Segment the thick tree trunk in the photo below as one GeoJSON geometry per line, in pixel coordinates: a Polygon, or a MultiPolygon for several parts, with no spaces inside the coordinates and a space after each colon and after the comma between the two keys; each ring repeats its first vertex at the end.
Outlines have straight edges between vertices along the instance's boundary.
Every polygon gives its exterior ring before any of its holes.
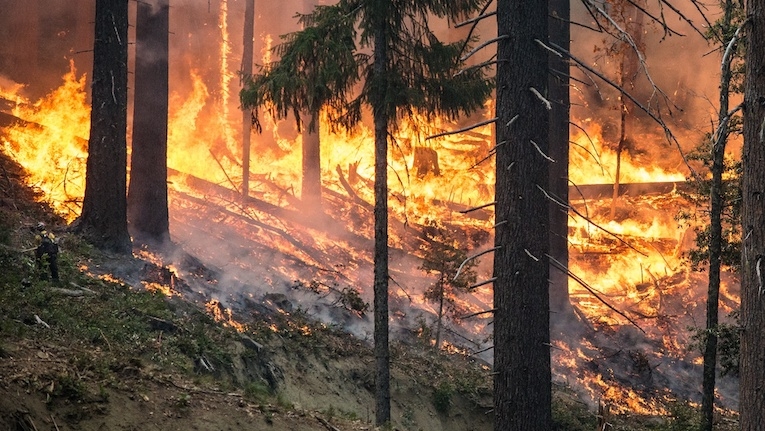
{"type": "Polygon", "coordinates": [[[82,213],[77,225],[77,230],[98,248],[121,253],[130,253],[132,249],[127,227],[126,180],[127,145],[126,140],[127,116],[127,54],[128,0],[97,0],[96,7],[91,122],[88,155],[86,166],[86,181],[82,213]]]}
{"type": "Polygon", "coordinates": [[[137,3],[136,36],[135,86],[131,161],[130,182],[128,193],[128,217],[131,231],[136,239],[161,243],[170,241],[167,187],[168,88],[168,45],[169,23],[169,0],[148,0],[137,3]]]}
{"type": "Polygon", "coordinates": [[[388,59],[385,21],[380,19],[374,34],[374,62],[372,79],[377,81],[377,91],[383,94],[376,94],[376,104],[372,107],[373,111],[375,134],[375,177],[374,192],[375,196],[374,217],[374,346],[376,362],[376,414],[375,419],[376,425],[380,426],[390,422],[390,354],[389,350],[388,297],[389,262],[388,247],[388,189],[387,180],[388,114],[384,105],[386,88],[383,84],[385,77],[388,59]]]}
{"type": "MultiPolygon", "coordinates": [[[[569,76],[570,71],[568,60],[550,53],[550,68],[549,97],[552,104],[550,115],[550,156],[555,162],[550,165],[550,193],[557,197],[561,203],[568,204],[569,119],[570,111],[569,76]]],[[[550,222],[550,256],[568,268],[568,210],[550,202],[549,218],[550,222]]],[[[566,322],[573,314],[573,309],[569,300],[567,273],[551,267],[550,274],[550,298],[551,320],[555,322],[566,322]]],[[[549,40],[569,51],[570,39],[570,2],[566,0],[550,0],[549,5],[550,10],[549,27],[549,40]]]]}
{"type": "Polygon", "coordinates": [[[743,164],[742,189],[742,230],[741,307],[741,322],[742,326],[740,358],[740,423],[742,431],[765,431],[765,343],[765,148],[765,139],[762,134],[765,117],[765,53],[762,49],[765,44],[765,0],[751,0],[746,3],[746,14],[748,22],[746,61],[743,164]]]}
{"type": "Polygon", "coordinates": [[[494,331],[494,429],[498,431],[547,431],[551,429],[551,380],[549,338],[549,223],[549,208],[547,199],[541,189],[547,188],[549,183],[548,135],[550,114],[540,96],[547,94],[548,54],[535,40],[547,42],[548,2],[543,0],[498,0],[497,7],[498,36],[506,38],[498,42],[497,91],[497,141],[508,143],[498,147],[496,155],[496,224],[494,270],[494,306],[495,310],[494,331]]]}

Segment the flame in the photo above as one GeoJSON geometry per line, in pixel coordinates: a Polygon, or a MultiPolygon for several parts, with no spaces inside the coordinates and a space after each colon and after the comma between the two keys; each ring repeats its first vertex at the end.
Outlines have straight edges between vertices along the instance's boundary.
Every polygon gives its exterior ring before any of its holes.
{"type": "Polygon", "coordinates": [[[232,328],[239,332],[246,332],[248,326],[234,320],[232,312],[230,308],[223,307],[218,300],[213,299],[205,303],[205,308],[215,321],[232,328]]]}
{"type": "MultiPolygon", "coordinates": [[[[371,285],[363,273],[373,260],[369,250],[356,250],[316,227],[289,230],[283,219],[248,208],[192,184],[198,178],[234,191],[240,188],[242,179],[235,124],[229,113],[236,111],[230,93],[232,74],[228,2],[223,0],[219,12],[220,47],[216,75],[212,80],[199,69],[189,70],[187,78],[175,77],[191,83],[189,92],[171,92],[168,131],[168,166],[179,173],[171,177],[170,189],[212,202],[230,212],[183,207],[175,202],[173,230],[183,222],[200,225],[225,225],[250,246],[266,243],[274,255],[262,283],[272,287],[280,279],[300,280],[303,274],[294,263],[348,276],[347,282],[359,286],[371,285]],[[274,230],[256,229],[248,220],[279,228],[274,230]],[[294,244],[310,244],[311,250],[299,248],[294,244]]],[[[682,263],[682,245],[689,227],[680,227],[674,219],[678,196],[674,195],[620,197],[626,216],[610,217],[611,200],[585,201],[572,196],[572,206],[585,217],[572,213],[569,219],[570,270],[584,279],[603,299],[643,323],[652,318],[650,333],[660,344],[660,355],[686,356],[684,339],[663,333],[658,318],[670,300],[686,304],[697,302],[698,293],[686,288],[699,282],[682,263]]],[[[438,220],[486,233],[493,227],[492,209],[464,214],[458,211],[492,202],[495,177],[490,124],[466,133],[427,139],[443,131],[461,128],[462,124],[441,118],[429,119],[419,116],[401,123],[389,151],[390,219],[405,226],[390,231],[390,245],[418,256],[406,224],[438,220]]],[[[30,183],[40,188],[53,207],[70,221],[78,215],[84,187],[84,173],[90,110],[86,102],[85,75],[78,77],[73,62],[60,87],[35,103],[23,97],[23,85],[0,82],[0,96],[13,102],[13,114],[28,122],[3,129],[2,145],[30,174],[30,183]]],[[[292,119],[278,120],[264,116],[264,135],[254,137],[251,195],[269,204],[290,208],[285,199],[301,196],[301,139],[292,119]]],[[[374,202],[374,132],[366,124],[351,132],[330,128],[327,112],[321,112],[321,185],[342,199],[349,194],[340,181],[338,167],[355,194],[368,203],[374,202]]],[[[555,363],[566,376],[575,376],[593,400],[603,399],[616,407],[613,411],[662,415],[661,396],[640,393],[609,377],[581,366],[591,360],[597,349],[585,340],[573,348],[557,340],[555,363]]],[[[573,184],[612,184],[616,154],[596,118],[576,122],[586,127],[572,134],[570,177],[573,184]]],[[[620,183],[684,181],[685,175],[665,162],[661,168],[623,151],[621,155],[620,183]]],[[[574,281],[569,281],[570,298],[595,327],[603,331],[630,323],[574,281]]],[[[476,288],[470,297],[458,298],[458,306],[472,312],[491,308],[491,286],[476,288]]],[[[218,299],[204,305],[215,320],[240,331],[247,330],[218,299]]],[[[435,315],[434,308],[419,295],[393,287],[392,298],[435,315]]],[[[730,311],[738,299],[734,284],[723,281],[721,309],[730,311]]],[[[240,259],[218,263],[252,269],[264,265],[245,249],[240,259]]],[[[351,231],[366,238],[374,237],[368,215],[361,215],[351,231]]],[[[480,334],[486,331],[488,317],[459,323],[471,333],[480,334]]],[[[144,288],[174,296],[172,286],[144,281],[144,288]]],[[[265,35],[264,64],[270,63],[272,37],[265,35]]],[[[304,335],[311,335],[310,327],[295,323],[290,328],[304,335]]],[[[444,340],[443,345],[448,352],[464,352],[464,348],[444,340]]],[[[633,138],[658,142],[657,138],[646,133],[633,138]]],[[[101,275],[102,279],[121,282],[111,275],[101,275]]],[[[493,104],[486,104],[486,118],[493,110],[493,104]]],[[[139,257],[153,261],[151,255],[138,252],[139,257]]]]}
{"type": "Polygon", "coordinates": [[[16,124],[5,129],[5,133],[0,137],[4,150],[25,168],[29,174],[28,182],[44,192],[45,199],[58,212],[70,222],[78,216],[85,185],[85,163],[87,155],[87,139],[89,135],[90,115],[90,106],[86,103],[85,74],[78,78],[74,64],[70,61],[70,69],[63,77],[63,84],[45,97],[35,102],[30,101],[22,95],[23,86],[13,85],[6,87],[0,81],[0,96],[14,103],[12,114],[28,123],[16,124]]]}
{"type": "MultiPolygon", "coordinates": [[[[571,136],[572,144],[570,154],[569,179],[574,184],[614,184],[615,175],[612,171],[616,165],[617,154],[614,148],[615,144],[606,141],[603,137],[602,126],[591,118],[576,122],[584,126],[584,129],[576,129],[571,136]]],[[[634,159],[624,150],[621,155],[619,183],[665,182],[680,182],[685,181],[685,175],[679,172],[672,172],[653,165],[639,162],[634,159]]],[[[656,137],[649,135],[635,136],[635,138],[653,141],[659,141],[656,137]]]]}

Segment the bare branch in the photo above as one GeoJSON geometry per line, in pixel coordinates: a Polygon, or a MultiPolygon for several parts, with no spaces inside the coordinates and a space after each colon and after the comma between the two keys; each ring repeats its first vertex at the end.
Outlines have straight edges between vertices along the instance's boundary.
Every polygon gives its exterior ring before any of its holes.
{"type": "Polygon", "coordinates": [[[478,210],[495,205],[497,201],[494,201],[480,206],[471,208],[464,210],[459,211],[459,213],[465,214],[474,211],[478,210]]]}
{"type": "Polygon", "coordinates": [[[490,124],[497,121],[497,117],[491,119],[479,122],[463,128],[451,131],[448,131],[426,137],[425,140],[435,139],[436,138],[450,135],[457,134],[477,128],[487,124],[490,124]]]}
{"type": "MultiPolygon", "coordinates": [[[[497,14],[497,12],[496,11],[492,11],[467,20],[462,22],[455,25],[455,29],[472,23],[476,23],[483,19],[488,18],[497,14]]],[[[488,5],[492,2],[490,2],[486,4],[488,5]]]]}
{"type": "Polygon", "coordinates": [[[624,318],[643,333],[645,332],[637,323],[623,312],[619,310],[600,296],[601,293],[584,281],[583,279],[572,272],[564,265],[553,257],[548,254],[545,255],[552,263],[555,268],[566,274],[587,290],[592,295],[599,301],[607,307],[624,318]]]}
{"type": "Polygon", "coordinates": [[[491,284],[498,279],[496,278],[498,277],[494,277],[487,280],[472,285],[467,288],[469,292],[470,291],[473,290],[484,285],[491,284]]]}
{"type": "Polygon", "coordinates": [[[491,44],[510,37],[507,35],[502,35],[497,37],[496,37],[476,46],[474,49],[460,58],[460,61],[465,61],[482,49],[491,44]]]}
{"type": "Polygon", "coordinates": [[[459,276],[464,266],[467,262],[477,258],[481,256],[495,251],[501,248],[501,246],[497,246],[490,249],[485,250],[476,254],[469,256],[462,262],[457,271],[453,279],[454,280],[456,280],[459,276]]]}

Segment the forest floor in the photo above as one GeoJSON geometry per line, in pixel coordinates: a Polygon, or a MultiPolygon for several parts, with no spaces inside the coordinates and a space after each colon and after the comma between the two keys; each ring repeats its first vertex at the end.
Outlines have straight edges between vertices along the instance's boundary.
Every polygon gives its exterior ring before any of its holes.
{"type": "MultiPolygon", "coordinates": [[[[0,154],[0,381],[0,430],[228,430],[241,429],[349,431],[374,429],[374,355],[368,343],[332,326],[317,322],[281,301],[252,301],[248,318],[236,322],[214,301],[196,301],[191,294],[179,295],[189,284],[140,252],[128,257],[99,252],[65,229],[65,224],[45,205],[38,202],[39,195],[25,184],[22,168],[0,154]],[[43,220],[59,235],[61,282],[54,284],[36,267],[31,250],[36,222],[43,220]],[[176,293],[163,293],[162,286],[173,286],[176,293]]],[[[392,430],[493,430],[491,369],[488,365],[465,355],[436,352],[427,341],[415,338],[392,343],[392,430]]],[[[556,385],[554,398],[555,430],[595,430],[599,417],[572,392],[556,385]]],[[[613,430],[686,430],[695,424],[695,410],[680,402],[667,417],[615,416],[606,418],[613,430]]]]}

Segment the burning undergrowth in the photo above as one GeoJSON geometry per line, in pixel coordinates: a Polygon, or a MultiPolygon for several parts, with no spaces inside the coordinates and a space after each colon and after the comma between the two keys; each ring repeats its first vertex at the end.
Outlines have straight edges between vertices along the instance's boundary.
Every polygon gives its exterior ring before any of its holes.
{"type": "MultiPolygon", "coordinates": [[[[130,268],[104,266],[91,272],[203,304],[210,315],[236,329],[265,316],[303,314],[371,342],[372,324],[368,306],[371,301],[373,232],[370,132],[364,129],[355,135],[322,134],[322,208],[306,208],[299,198],[299,134],[284,145],[279,157],[265,150],[254,162],[250,197],[242,201],[238,159],[219,139],[229,132],[194,125],[226,123],[223,118],[203,118],[217,101],[192,71],[193,94],[172,97],[169,186],[171,235],[181,251],[136,250],[137,256],[152,263],[137,273],[130,268]]],[[[690,273],[682,257],[692,244],[688,227],[680,227],[674,216],[685,203],[672,191],[632,193],[613,200],[608,187],[603,195],[589,195],[584,185],[607,183],[608,147],[592,120],[590,132],[575,148],[588,148],[571,163],[582,169],[572,172],[572,209],[569,222],[570,270],[579,278],[568,281],[574,318],[554,330],[552,348],[554,375],[596,405],[598,401],[614,405],[614,411],[660,415],[668,398],[698,400],[701,376],[698,352],[689,348],[694,329],[703,323],[704,274],[690,273]],[[586,173],[602,172],[594,181],[586,173]],[[597,159],[595,166],[585,167],[589,159],[597,159]]],[[[403,127],[391,161],[395,179],[391,185],[390,216],[391,328],[402,341],[425,335],[436,320],[437,310],[422,295],[435,279],[419,269],[428,243],[425,232],[432,222],[444,227],[470,255],[491,248],[492,211],[459,212],[492,200],[493,162],[486,160],[491,134],[484,129],[425,146],[421,135],[403,127]],[[426,159],[417,168],[416,154],[426,159]]],[[[82,192],[85,129],[79,119],[87,117],[83,82],[72,68],[61,88],[39,103],[27,100],[10,90],[4,92],[3,147],[34,175],[29,179],[69,221],[76,216],[82,192]],[[61,124],[57,107],[82,114],[61,124]],[[64,99],[79,106],[56,102],[64,99]]],[[[464,320],[453,314],[446,322],[444,338],[446,348],[491,362],[491,314],[478,314],[493,307],[490,283],[454,298],[464,320]]],[[[634,181],[678,181],[678,174],[640,169],[640,163],[624,154],[621,172],[637,171],[634,181]]],[[[729,313],[738,303],[735,278],[729,275],[723,287],[722,306],[729,313]]],[[[724,407],[736,408],[735,380],[722,380],[719,391],[724,407]]],[[[478,282],[491,278],[490,257],[484,257],[478,267],[478,282]]],[[[437,124],[434,128],[457,128],[452,124],[437,124]]],[[[287,127],[274,124],[274,134],[287,127]]],[[[642,136],[646,145],[654,138],[642,136]]]]}

